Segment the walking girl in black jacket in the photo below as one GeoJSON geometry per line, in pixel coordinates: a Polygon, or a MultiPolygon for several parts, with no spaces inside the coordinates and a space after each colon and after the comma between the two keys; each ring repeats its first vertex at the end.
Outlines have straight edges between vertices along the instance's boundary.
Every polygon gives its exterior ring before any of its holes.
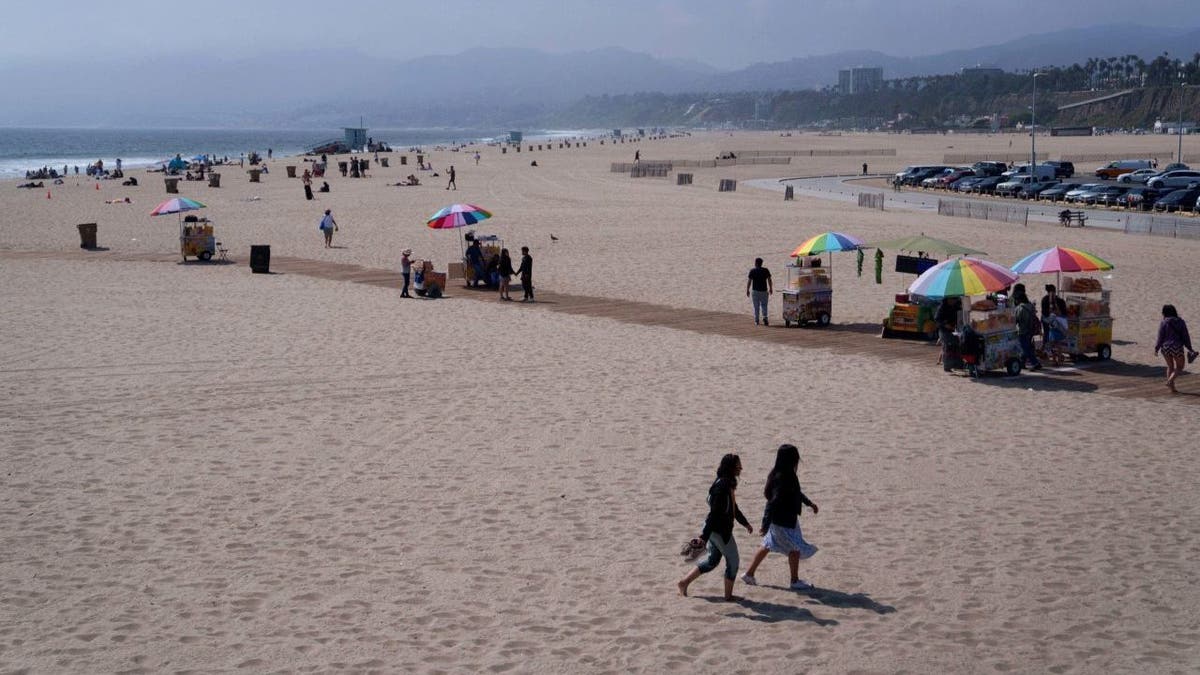
{"type": "Polygon", "coordinates": [[[749,585],[757,585],[754,573],[770,551],[787,554],[791,579],[790,587],[794,590],[805,590],[812,585],[798,577],[798,564],[801,559],[807,559],[816,553],[818,549],[803,538],[798,517],[803,506],[808,505],[815,515],[819,511],[818,506],[807,498],[801,490],[796,471],[800,460],[798,449],[789,443],[779,446],[775,465],[768,477],[764,492],[767,502],[763,520],[764,539],[751,564],[741,580],[749,585]]]}
{"type": "Polygon", "coordinates": [[[737,576],[739,561],[737,545],[733,537],[733,525],[735,520],[744,526],[752,534],[753,528],[737,506],[735,494],[737,485],[737,478],[742,469],[740,458],[735,454],[727,454],[722,457],[717,473],[717,477],[709,491],[708,501],[710,509],[700,538],[707,542],[707,556],[678,583],[679,594],[686,597],[689,584],[701,575],[715,569],[721,560],[725,558],[724,585],[724,599],[728,601],[734,600],[732,592],[737,576]]]}

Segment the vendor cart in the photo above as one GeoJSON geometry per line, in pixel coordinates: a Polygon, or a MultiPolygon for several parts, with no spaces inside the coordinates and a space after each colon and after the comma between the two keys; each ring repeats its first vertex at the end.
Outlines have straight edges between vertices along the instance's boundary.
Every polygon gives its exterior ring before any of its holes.
{"type": "Polygon", "coordinates": [[[832,305],[832,289],[831,278],[826,268],[821,267],[819,258],[797,258],[798,264],[787,265],[787,285],[782,291],[783,319],[786,327],[794,323],[803,327],[812,321],[821,326],[826,326],[830,324],[832,305]]]}
{"type": "Polygon", "coordinates": [[[463,254],[463,267],[464,279],[467,286],[475,286],[481,284],[490,287],[495,287],[499,285],[499,276],[498,272],[500,253],[504,246],[503,241],[498,235],[490,234],[477,234],[472,231],[468,231],[463,238],[469,243],[467,250],[463,254]],[[480,258],[477,265],[471,260],[470,249],[476,241],[480,243],[480,258]]]}
{"type": "Polygon", "coordinates": [[[190,256],[202,261],[209,261],[217,251],[218,248],[214,233],[214,225],[209,219],[189,216],[182,223],[180,231],[180,249],[181,255],[185,261],[190,256]]]}
{"type": "Polygon", "coordinates": [[[960,349],[966,370],[975,378],[983,371],[1002,370],[1013,376],[1020,374],[1023,364],[1016,326],[1016,308],[997,308],[989,299],[973,304],[966,325],[959,330],[960,349]]]}
{"type": "Polygon", "coordinates": [[[937,307],[937,302],[921,298],[915,298],[904,293],[896,295],[894,304],[883,324],[881,336],[885,338],[895,338],[906,337],[933,341],[937,339],[937,327],[934,319],[937,307]]]}
{"type": "Polygon", "coordinates": [[[1074,359],[1081,358],[1093,352],[1100,360],[1108,360],[1111,356],[1113,318],[1110,313],[1110,291],[1104,290],[1098,280],[1085,277],[1062,277],[1062,296],[1067,306],[1067,334],[1064,351],[1074,359]]]}

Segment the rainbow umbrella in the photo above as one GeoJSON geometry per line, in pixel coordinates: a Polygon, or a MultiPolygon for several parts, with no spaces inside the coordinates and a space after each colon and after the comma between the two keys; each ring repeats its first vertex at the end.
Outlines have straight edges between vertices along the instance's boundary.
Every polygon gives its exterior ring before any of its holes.
{"type": "Polygon", "coordinates": [[[468,226],[491,217],[491,213],[477,206],[469,204],[453,204],[440,210],[427,220],[427,225],[434,229],[448,229],[468,226]]]}
{"type": "Polygon", "coordinates": [[[1109,270],[1114,269],[1112,264],[1088,252],[1058,246],[1037,251],[1026,256],[1013,265],[1011,269],[1019,274],[1033,274],[1037,273],[1090,271],[1109,270]]]}
{"type": "Polygon", "coordinates": [[[847,234],[836,232],[826,232],[815,236],[803,242],[791,253],[792,257],[815,255],[828,252],[855,250],[864,246],[864,241],[847,234]]]}
{"type": "Polygon", "coordinates": [[[936,299],[948,297],[982,295],[987,293],[1001,290],[1009,286],[1019,278],[1018,274],[996,263],[971,257],[963,257],[942,262],[932,267],[917,277],[907,289],[910,294],[936,299]]]}
{"type": "Polygon", "coordinates": [[[1114,266],[1110,263],[1088,252],[1058,246],[1037,251],[1026,256],[1013,265],[1011,269],[1019,274],[1056,273],[1056,287],[1061,287],[1061,272],[1070,272],[1111,270],[1114,266]]]}
{"type": "Polygon", "coordinates": [[[175,197],[167,200],[161,203],[150,212],[150,216],[155,216],[167,214],[178,213],[206,208],[206,205],[195,200],[184,197],[175,197]]]}

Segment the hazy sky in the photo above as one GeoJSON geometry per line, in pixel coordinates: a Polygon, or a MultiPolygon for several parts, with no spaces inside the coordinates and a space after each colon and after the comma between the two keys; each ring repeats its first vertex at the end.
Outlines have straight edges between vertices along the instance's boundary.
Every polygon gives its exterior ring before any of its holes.
{"type": "Polygon", "coordinates": [[[106,0],[64,0],[53,4],[5,1],[0,29],[0,65],[70,58],[84,66],[83,55],[162,58],[203,47],[216,55],[240,56],[267,50],[348,46],[373,55],[404,58],[457,53],[471,46],[528,47],[557,52],[617,46],[662,57],[697,59],[720,68],[738,68],[752,63],[855,49],[873,49],[899,56],[913,56],[1006,41],[1024,35],[1084,26],[1128,21],[1148,26],[1200,27],[1200,0],[1187,0],[843,0],[367,0],[106,0]]]}

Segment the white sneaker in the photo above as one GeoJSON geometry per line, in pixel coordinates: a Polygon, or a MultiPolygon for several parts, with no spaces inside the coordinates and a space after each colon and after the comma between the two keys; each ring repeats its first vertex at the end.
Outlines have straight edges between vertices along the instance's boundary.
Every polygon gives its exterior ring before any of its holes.
{"type": "Polygon", "coordinates": [[[747,573],[741,576],[741,580],[746,584],[752,586],[756,586],[757,584],[755,577],[747,573]]]}
{"type": "Polygon", "coordinates": [[[808,590],[813,588],[812,584],[802,579],[798,579],[790,584],[790,588],[793,590],[808,590]]]}

